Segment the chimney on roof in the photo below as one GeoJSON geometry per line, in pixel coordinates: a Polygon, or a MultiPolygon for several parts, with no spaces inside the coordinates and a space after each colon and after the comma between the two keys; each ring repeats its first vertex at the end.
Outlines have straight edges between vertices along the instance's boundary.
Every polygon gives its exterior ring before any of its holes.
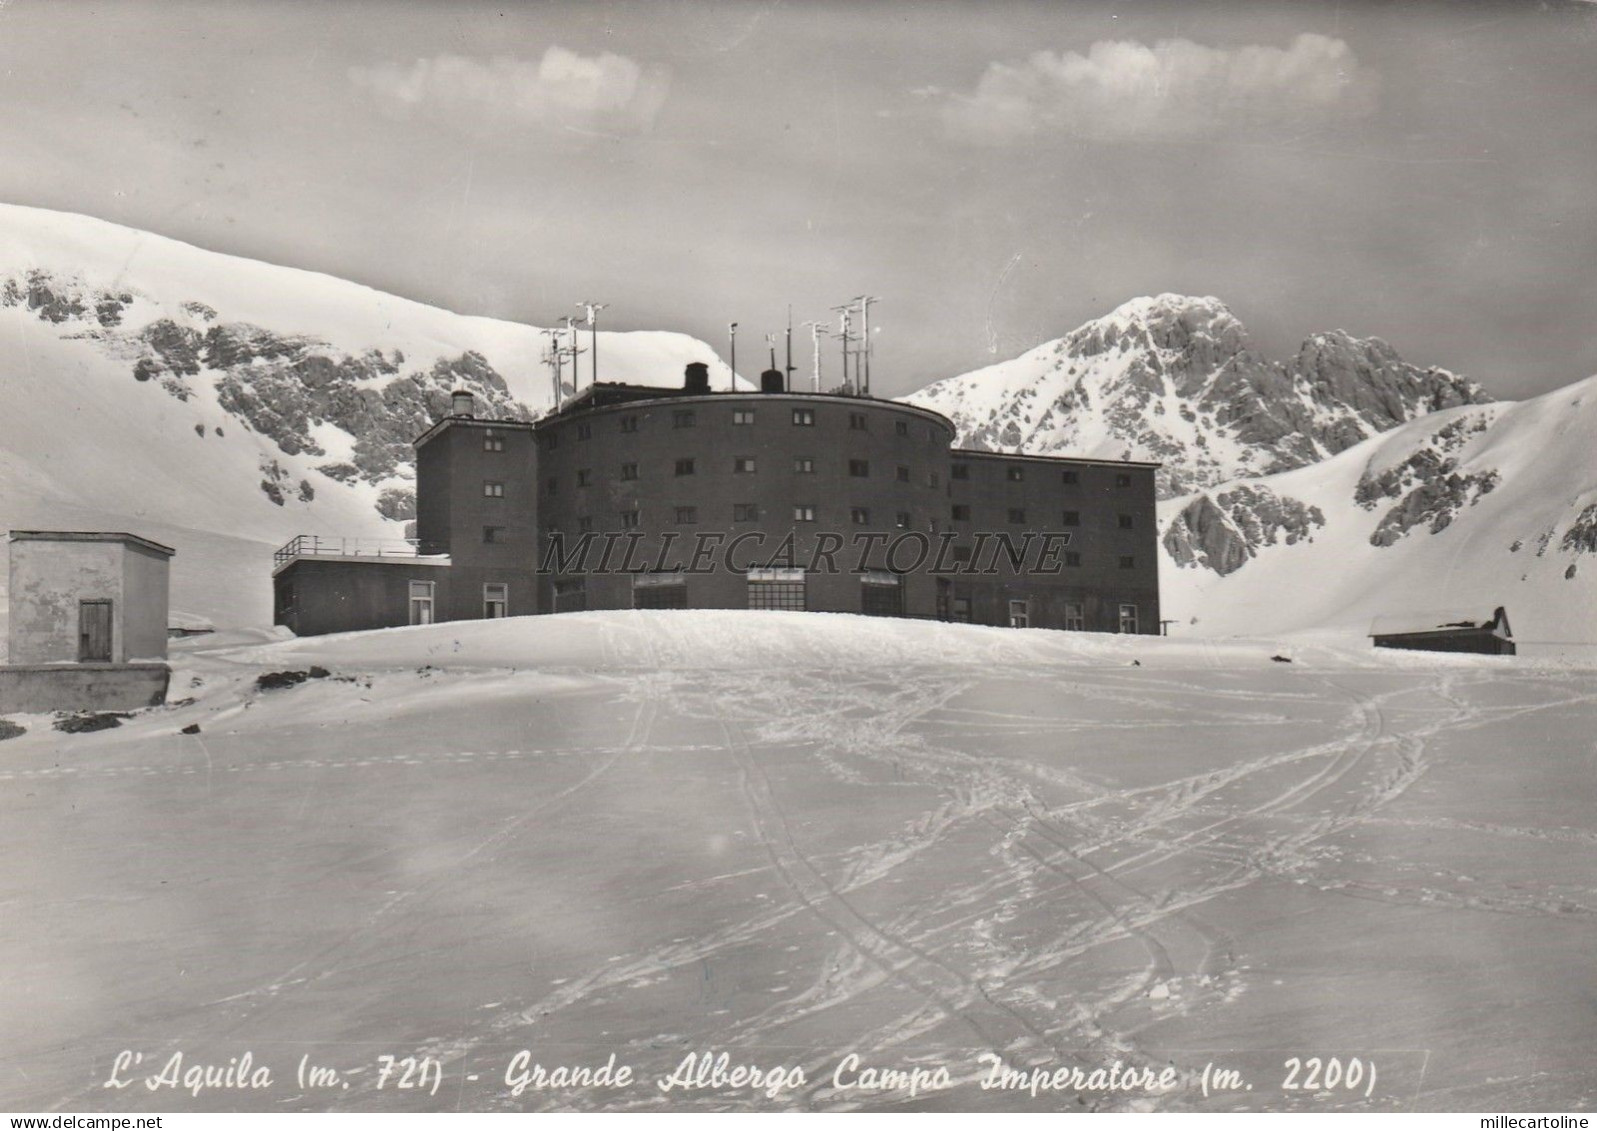
{"type": "Polygon", "coordinates": [[[785,393],[785,381],[783,373],[779,369],[771,368],[761,373],[761,393],[785,393]]]}
{"type": "Polygon", "coordinates": [[[451,403],[450,416],[454,418],[461,418],[470,419],[474,417],[474,395],[468,390],[455,390],[451,396],[451,403]]]}
{"type": "Polygon", "coordinates": [[[702,362],[693,362],[686,364],[684,372],[684,392],[691,394],[708,394],[710,390],[709,368],[707,364],[702,362]]]}

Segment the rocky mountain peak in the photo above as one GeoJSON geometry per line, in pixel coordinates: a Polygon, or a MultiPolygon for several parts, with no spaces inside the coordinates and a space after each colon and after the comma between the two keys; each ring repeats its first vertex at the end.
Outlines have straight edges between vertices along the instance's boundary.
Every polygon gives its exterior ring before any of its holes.
{"type": "Polygon", "coordinates": [[[1217,297],[1164,294],[1133,299],[1056,340],[1011,361],[938,383],[905,399],[943,413],[955,421],[962,444],[979,449],[1161,461],[1160,488],[1166,498],[1242,476],[1274,473],[1314,463],[1374,435],[1438,409],[1488,400],[1478,386],[1445,370],[1411,366],[1382,338],[1358,338],[1342,330],[1314,334],[1285,362],[1256,354],[1242,323],[1217,297]]]}
{"type": "Polygon", "coordinates": [[[1137,298],[1124,303],[1108,314],[1084,325],[1062,339],[1076,356],[1094,356],[1115,349],[1142,348],[1182,353],[1198,342],[1211,343],[1219,355],[1232,355],[1248,347],[1244,327],[1219,299],[1209,296],[1198,297],[1167,293],[1137,298]]]}

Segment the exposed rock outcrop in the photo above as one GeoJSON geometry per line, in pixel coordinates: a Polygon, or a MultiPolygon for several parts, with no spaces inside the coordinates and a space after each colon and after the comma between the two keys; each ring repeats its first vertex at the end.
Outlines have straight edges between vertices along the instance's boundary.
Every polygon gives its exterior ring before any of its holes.
{"type": "Polygon", "coordinates": [[[1261,485],[1240,484],[1211,498],[1207,493],[1196,497],[1171,520],[1162,541],[1166,551],[1178,566],[1204,567],[1225,576],[1237,570],[1266,546],[1311,541],[1314,529],[1325,526],[1325,518],[1319,508],[1279,494],[1261,485]]]}

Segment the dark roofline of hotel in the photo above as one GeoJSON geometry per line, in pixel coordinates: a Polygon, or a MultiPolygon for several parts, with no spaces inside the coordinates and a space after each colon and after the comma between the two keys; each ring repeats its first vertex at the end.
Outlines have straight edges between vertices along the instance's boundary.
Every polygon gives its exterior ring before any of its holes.
{"type": "MultiPolygon", "coordinates": [[[[749,389],[690,392],[686,389],[615,382],[603,382],[588,386],[557,408],[533,422],[485,419],[465,416],[450,416],[440,419],[412,442],[417,449],[452,424],[537,432],[557,422],[604,411],[655,407],[667,404],[715,402],[730,397],[756,401],[827,401],[884,407],[912,413],[943,426],[957,437],[957,430],[951,419],[936,411],[902,401],[843,393],[786,391],[778,393],[749,389]],[[626,399],[603,405],[587,404],[599,391],[636,395],[636,399],[626,399]]],[[[994,452],[951,447],[950,458],[962,459],[973,458],[1085,464],[1099,466],[1157,468],[1163,465],[1157,461],[1111,460],[1083,457],[994,452]]]]}
{"type": "Polygon", "coordinates": [[[1116,460],[1085,457],[1044,455],[999,452],[959,448],[951,448],[950,456],[954,459],[985,459],[1011,461],[1067,462],[1108,467],[1125,467],[1158,468],[1163,464],[1156,461],[1116,460]]]}

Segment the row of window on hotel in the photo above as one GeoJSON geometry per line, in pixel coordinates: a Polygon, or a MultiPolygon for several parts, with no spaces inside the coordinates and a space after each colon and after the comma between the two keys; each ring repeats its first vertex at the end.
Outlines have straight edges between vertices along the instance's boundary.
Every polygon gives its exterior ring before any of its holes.
{"type": "MultiPolygon", "coordinates": [[[[760,520],[760,507],[754,503],[733,503],[732,519],[734,523],[756,522],[760,520]]],[[[699,522],[698,506],[679,506],[674,508],[674,522],[679,525],[693,525],[699,522]]],[[[792,520],[797,523],[817,522],[817,507],[812,504],[797,504],[792,507],[792,520]]],[[[850,509],[850,522],[855,525],[871,525],[870,508],[854,507],[850,509]]],[[[640,512],[636,510],[619,511],[622,528],[631,529],[640,526],[640,512]]],[[[1022,525],[1027,523],[1027,511],[1022,508],[1008,508],[1006,520],[1007,524],[1022,525]]],[[[967,505],[954,505],[951,509],[953,522],[971,522],[971,508],[967,505]]],[[[1068,510],[1061,513],[1060,526],[1075,527],[1081,524],[1080,511],[1068,510]]],[[[1135,529],[1134,515],[1120,513],[1117,517],[1117,529],[1128,530],[1135,529]]],[[[895,526],[905,530],[913,525],[911,512],[895,513],[895,526]]],[[[578,520],[584,532],[592,529],[592,518],[584,516],[578,520]]],[[[937,533],[935,518],[931,523],[932,532],[937,533]]],[[[496,531],[504,527],[489,527],[496,531]]]]}
{"type": "MultiPolygon", "coordinates": [[[[752,522],[758,519],[758,508],[753,504],[737,504],[734,508],[734,522],[752,522]]],[[[484,526],[483,541],[490,544],[504,542],[506,530],[503,526],[484,526]]],[[[952,546],[950,559],[957,564],[972,561],[973,548],[968,546],[952,546]]],[[[697,523],[697,507],[678,507],[676,511],[677,523],[687,525],[697,523]]],[[[1079,551],[1064,551],[1062,558],[1063,566],[1077,569],[1084,564],[1079,551]]],[[[620,514],[623,529],[636,529],[639,525],[639,512],[627,511],[620,514]]],[[[814,506],[795,507],[795,522],[814,522],[814,506]]],[[[851,521],[857,525],[869,525],[870,518],[867,508],[852,508],[851,521]]],[[[1137,565],[1136,555],[1117,555],[1117,564],[1120,569],[1135,569],[1137,565]]],[[[578,534],[594,533],[592,518],[585,516],[578,519],[578,534]]],[[[911,516],[906,512],[898,512],[896,526],[902,529],[909,528],[911,516]]],[[[559,527],[552,525],[546,529],[549,534],[561,533],[559,527]]]]}
{"type": "MultiPolygon", "coordinates": [[[[809,457],[795,457],[793,471],[802,474],[815,473],[814,460],[809,457]]],[[[689,457],[675,461],[675,475],[680,476],[695,474],[695,461],[689,457]]],[[[849,460],[850,474],[857,477],[869,477],[869,460],[849,460]]],[[[734,462],[734,472],[751,473],[755,471],[755,460],[751,457],[738,457],[734,462]]],[[[1009,465],[1006,469],[1006,480],[1016,482],[1025,481],[1025,466],[1009,465]]],[[[969,464],[955,462],[951,469],[951,479],[962,480],[969,479],[969,464]]],[[[485,450],[503,451],[503,438],[490,433],[485,440],[485,450]]],[[[1066,485],[1079,485],[1079,471],[1065,469],[1061,474],[1061,482],[1066,485]]],[[[634,463],[622,464],[622,480],[638,479],[638,465],[634,463]]],[[[734,413],[734,423],[753,423],[754,410],[741,410],[734,413]]],[[[1115,486],[1123,488],[1131,487],[1133,481],[1130,473],[1116,473],[1115,486]]],[[[591,484],[591,468],[578,471],[578,487],[591,484]]],[[[910,482],[910,469],[901,465],[896,469],[899,482],[910,482]]],[[[591,424],[579,424],[579,439],[591,437],[591,424]]],[[[813,410],[794,410],[795,424],[801,414],[811,417],[806,423],[813,424],[813,410]]],[[[928,486],[939,487],[938,475],[934,472],[928,474],[928,486]]],[[[907,423],[897,422],[901,435],[907,431],[907,423]]],[[[551,479],[547,485],[550,492],[556,490],[556,481],[551,479]]],[[[865,420],[864,414],[851,413],[851,419],[865,420]]],[[[635,427],[623,427],[622,431],[635,431],[635,427]]],[[[636,417],[622,417],[623,423],[636,417]]],[[[692,410],[682,410],[691,418],[692,410]]]]}
{"type": "MultiPolygon", "coordinates": [[[[748,608],[804,611],[807,607],[803,570],[775,570],[751,571],[748,580],[748,608]]],[[[866,611],[887,615],[902,615],[902,596],[898,576],[876,571],[862,578],[862,599],[866,611]]],[[[634,588],[634,606],[640,608],[687,608],[685,579],[660,579],[644,576],[634,588]]],[[[411,624],[431,624],[435,617],[435,583],[428,581],[409,582],[409,618],[411,624]]],[[[508,584],[490,583],[483,585],[483,618],[494,619],[508,617],[508,584]]],[[[1021,598],[1008,600],[1008,623],[1013,627],[1030,627],[1032,614],[1029,599],[1021,598]]],[[[942,607],[946,597],[939,597],[939,615],[950,619],[969,621],[971,610],[969,598],[953,597],[947,608],[942,607]]],[[[1085,604],[1069,601],[1063,605],[1063,629],[1079,631],[1085,630],[1085,604]]],[[[1118,610],[1118,628],[1121,633],[1138,633],[1138,612],[1136,604],[1120,603],[1118,610]]],[[[556,583],[556,598],[583,593],[581,581],[556,583]]]]}
{"type": "MultiPolygon", "coordinates": [[[[733,470],[735,474],[751,474],[757,471],[756,457],[734,457],[733,470]]],[[[848,463],[850,477],[869,478],[871,474],[869,460],[851,459],[848,463]]],[[[486,480],[482,483],[484,497],[501,498],[505,497],[505,485],[502,481],[486,480]]],[[[677,478],[696,474],[696,461],[692,458],[676,459],[674,471],[677,478]]],[[[811,457],[794,457],[793,472],[797,474],[815,474],[815,460],[811,457]]],[[[638,463],[623,463],[621,467],[621,481],[635,481],[639,479],[638,463]]],[[[593,486],[592,469],[577,470],[577,487],[593,486]]],[[[895,476],[897,482],[908,483],[912,481],[911,468],[897,464],[895,476]]],[[[551,476],[545,482],[546,492],[552,495],[558,493],[559,479],[551,476]]],[[[939,476],[935,471],[927,474],[927,486],[933,488],[940,486],[939,476]]],[[[1066,485],[1080,482],[1075,471],[1062,472],[1066,485]]],[[[1130,475],[1121,475],[1117,477],[1117,486],[1130,486],[1130,475]]],[[[964,466],[956,464],[953,470],[954,478],[964,478],[959,473],[964,466]]],[[[1020,481],[1024,474],[1010,474],[1011,481],[1020,481]]],[[[1023,473],[1023,468],[1011,467],[1011,473],[1023,473]]]]}
{"type": "MultiPolygon", "coordinates": [[[[697,427],[697,412],[693,409],[677,409],[672,411],[672,427],[678,429],[697,427]]],[[[790,411],[793,426],[810,427],[816,424],[815,409],[795,408],[790,411]]],[[[737,426],[750,426],[756,424],[756,410],[752,408],[732,410],[731,423],[737,426]]],[[[862,412],[849,412],[849,431],[870,432],[869,416],[862,412]]],[[[619,416],[619,432],[634,433],[638,431],[639,417],[633,413],[619,416]]],[[[581,422],[576,425],[576,437],[580,442],[593,438],[593,422],[581,422]]],[[[502,437],[490,433],[485,439],[485,450],[503,451],[502,437]]],[[[547,431],[543,434],[545,447],[558,447],[559,432],[547,431]]],[[[908,421],[895,420],[895,435],[909,436],[908,421]]],[[[928,438],[935,441],[939,438],[936,427],[927,426],[928,438]]]]}
{"type": "MultiPolygon", "coordinates": [[[[758,505],[753,503],[733,504],[733,522],[752,522],[760,520],[758,505]]],[[[812,504],[798,504],[793,507],[793,522],[816,522],[816,507],[812,504]]],[[[698,523],[698,508],[693,506],[675,507],[675,523],[680,524],[698,523]]],[[[953,504],[950,509],[952,522],[972,522],[972,513],[970,504],[953,504]]],[[[1060,525],[1073,527],[1081,525],[1081,511],[1064,509],[1061,513],[1060,525]]],[[[1006,521],[1010,524],[1024,524],[1028,521],[1026,508],[1007,508],[1006,521]]],[[[868,508],[851,508],[851,521],[857,525],[867,525],[871,522],[868,508]]],[[[503,498],[503,484],[498,482],[484,482],[485,497],[503,498]]],[[[621,512],[623,527],[630,528],[639,525],[639,512],[632,510],[621,512]]],[[[1135,520],[1132,514],[1118,513],[1117,528],[1126,530],[1135,529],[1135,520]]],[[[910,512],[896,512],[896,526],[907,529],[911,524],[910,512]]],[[[932,520],[932,530],[936,532],[936,522],[932,520]]]]}

